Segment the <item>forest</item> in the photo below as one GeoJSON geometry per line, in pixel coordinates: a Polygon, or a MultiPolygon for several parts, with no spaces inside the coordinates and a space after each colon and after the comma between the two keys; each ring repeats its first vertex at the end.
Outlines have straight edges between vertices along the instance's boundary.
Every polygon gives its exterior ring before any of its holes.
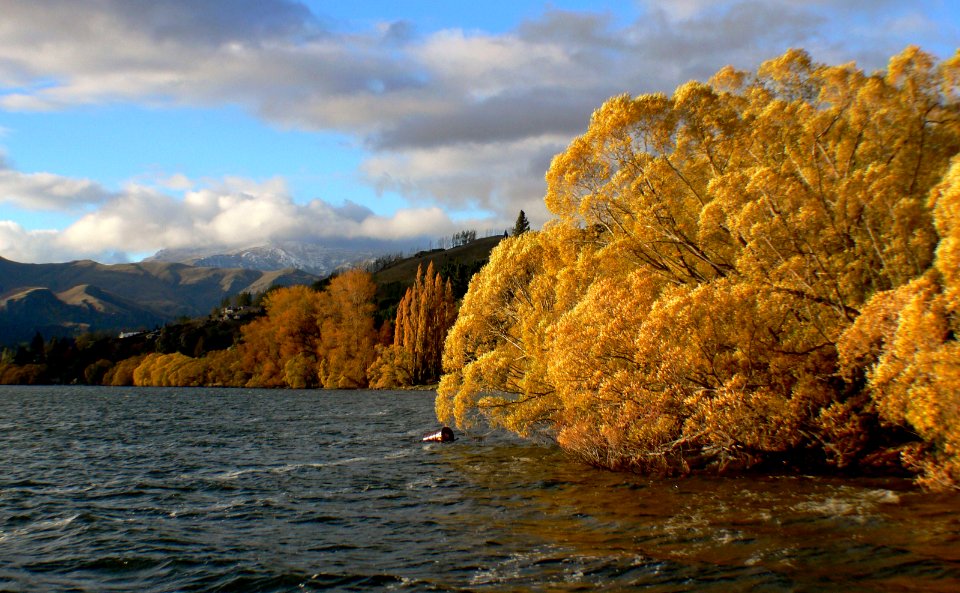
{"type": "Polygon", "coordinates": [[[551,161],[545,202],[555,217],[541,230],[504,240],[471,284],[445,346],[436,408],[439,419],[468,427],[481,419],[525,435],[545,435],[582,460],[597,466],[662,475],[725,471],[793,469],[917,474],[921,483],[937,490],[960,486],[960,255],[960,52],[942,63],[913,46],[890,60],[886,70],[867,74],[852,65],[829,66],[813,62],[806,52],[794,49],[748,73],[725,67],[708,81],[683,84],[672,95],[613,96],[592,114],[587,131],[551,161]]]}

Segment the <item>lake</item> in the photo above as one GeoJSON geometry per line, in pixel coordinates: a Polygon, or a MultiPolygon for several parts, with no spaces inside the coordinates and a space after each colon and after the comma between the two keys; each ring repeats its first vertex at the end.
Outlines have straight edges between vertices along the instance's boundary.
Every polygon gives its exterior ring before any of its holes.
{"type": "Polygon", "coordinates": [[[659,480],[589,469],[566,458],[555,449],[492,431],[461,435],[455,443],[421,443],[420,435],[437,427],[431,392],[301,391],[63,387],[0,387],[0,591],[485,591],[898,591],[960,591],[960,497],[922,493],[900,479],[844,480],[798,476],[659,480]]]}

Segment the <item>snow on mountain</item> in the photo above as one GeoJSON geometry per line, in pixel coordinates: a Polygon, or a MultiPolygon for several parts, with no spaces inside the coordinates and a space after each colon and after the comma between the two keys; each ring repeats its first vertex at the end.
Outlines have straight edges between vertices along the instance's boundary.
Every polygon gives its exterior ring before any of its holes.
{"type": "Polygon", "coordinates": [[[363,264],[375,257],[378,253],[373,250],[326,246],[314,243],[296,242],[280,242],[239,248],[210,247],[205,248],[164,249],[144,261],[178,262],[201,267],[238,268],[266,271],[294,268],[319,276],[325,276],[340,268],[363,264]]]}

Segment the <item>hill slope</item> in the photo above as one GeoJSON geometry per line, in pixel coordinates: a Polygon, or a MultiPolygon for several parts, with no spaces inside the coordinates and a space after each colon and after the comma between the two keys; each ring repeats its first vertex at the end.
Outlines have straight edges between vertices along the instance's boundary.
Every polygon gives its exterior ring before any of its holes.
{"type": "Polygon", "coordinates": [[[377,323],[387,320],[393,321],[397,306],[407,288],[414,283],[417,271],[421,267],[425,271],[432,262],[437,273],[452,283],[456,298],[460,298],[465,294],[471,277],[477,271],[488,261],[490,253],[504,237],[499,235],[475,240],[467,244],[449,249],[438,249],[419,253],[412,257],[403,259],[373,274],[377,289],[377,323]]]}
{"type": "Polygon", "coordinates": [[[489,257],[490,252],[503,239],[501,235],[491,237],[481,238],[464,245],[445,250],[439,249],[419,253],[412,257],[404,259],[374,274],[374,280],[379,285],[386,285],[396,282],[405,288],[413,283],[417,269],[420,265],[425,270],[432,261],[437,271],[458,264],[469,266],[485,263],[489,257]]]}
{"type": "Polygon", "coordinates": [[[317,280],[315,276],[293,269],[269,272],[236,269],[202,268],[173,263],[147,262],[132,264],[106,265],[90,261],[81,261],[59,264],[23,264],[0,258],[0,344],[11,344],[28,339],[38,330],[47,337],[93,330],[114,330],[123,328],[152,327],[184,316],[191,317],[206,315],[227,296],[243,292],[259,293],[274,285],[309,284],[317,280]]]}

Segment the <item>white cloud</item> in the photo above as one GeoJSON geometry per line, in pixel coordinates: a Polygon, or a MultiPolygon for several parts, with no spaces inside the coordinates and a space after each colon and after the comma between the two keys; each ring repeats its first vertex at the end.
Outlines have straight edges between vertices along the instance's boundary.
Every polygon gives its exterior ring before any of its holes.
{"type": "MultiPolygon", "coordinates": [[[[368,209],[349,202],[337,207],[319,199],[301,205],[294,201],[282,179],[272,179],[260,182],[232,177],[209,186],[190,190],[179,196],[148,186],[132,184],[113,194],[94,210],[85,214],[64,230],[29,231],[13,221],[0,221],[0,256],[22,262],[64,261],[83,258],[111,261],[130,253],[150,253],[160,249],[205,246],[241,247],[277,240],[323,240],[331,245],[355,239],[374,239],[386,242],[423,238],[432,239],[449,235],[462,228],[438,207],[402,209],[391,216],[376,216],[368,209]]],[[[83,196],[87,186],[86,182],[57,177],[57,187],[74,188],[83,196]]],[[[8,175],[31,179],[36,176],[7,170],[8,175]]],[[[63,200],[83,202],[81,198],[64,195],[63,200]]]]}
{"type": "Polygon", "coordinates": [[[537,85],[559,82],[561,78],[565,84],[577,85],[581,82],[568,76],[571,70],[575,70],[570,53],[557,41],[540,43],[521,39],[514,35],[495,36],[474,34],[469,36],[460,29],[437,32],[412,51],[411,55],[430,72],[440,84],[456,89],[468,100],[479,100],[524,87],[531,82],[537,85]]]}
{"type": "Polygon", "coordinates": [[[708,9],[718,4],[715,0],[670,0],[665,2],[656,0],[644,0],[644,4],[652,11],[659,11],[666,15],[673,21],[688,20],[700,15],[708,9]]]}
{"type": "Polygon", "coordinates": [[[536,224],[546,219],[546,213],[542,199],[546,188],[544,177],[550,158],[565,146],[569,139],[560,135],[548,135],[542,137],[526,138],[509,142],[482,144],[467,143],[450,146],[414,148],[396,152],[385,152],[366,161],[362,168],[369,181],[381,189],[400,192],[422,202],[440,202],[458,209],[478,209],[491,214],[499,221],[512,220],[519,209],[524,209],[536,224]]]}
{"type": "Polygon", "coordinates": [[[58,231],[46,230],[40,230],[28,231],[15,222],[0,220],[0,256],[15,261],[30,262],[67,261],[76,258],[74,254],[58,245],[57,239],[58,231]]]}
{"type": "Polygon", "coordinates": [[[162,187],[172,190],[179,191],[191,190],[194,186],[194,184],[186,175],[180,174],[173,174],[163,179],[159,182],[162,187]]]}
{"type": "Polygon", "coordinates": [[[76,210],[84,206],[102,203],[110,198],[110,193],[98,184],[90,180],[69,178],[49,173],[22,173],[9,168],[0,159],[0,203],[8,203],[24,209],[37,210],[76,210]]]}

